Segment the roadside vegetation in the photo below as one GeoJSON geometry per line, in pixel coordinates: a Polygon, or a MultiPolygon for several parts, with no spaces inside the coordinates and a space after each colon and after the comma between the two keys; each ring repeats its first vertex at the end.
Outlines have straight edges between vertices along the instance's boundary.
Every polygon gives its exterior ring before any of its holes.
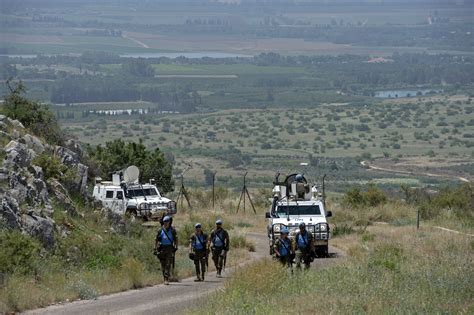
{"type": "Polygon", "coordinates": [[[471,240],[465,237],[438,231],[417,230],[412,227],[391,227],[371,228],[361,235],[351,236],[352,246],[347,249],[348,257],[327,268],[290,275],[277,264],[269,259],[256,263],[241,270],[226,284],[224,291],[206,299],[207,303],[199,306],[200,312],[226,314],[287,314],[289,309],[296,313],[326,314],[364,313],[372,314],[393,313],[472,313],[474,305],[471,280],[474,276],[474,269],[472,265],[473,249],[471,240]]]}
{"type": "MultiPolygon", "coordinates": [[[[158,223],[142,225],[140,220],[123,220],[119,216],[82,206],[79,211],[83,214],[80,218],[69,216],[60,209],[55,209],[54,219],[58,226],[56,247],[47,252],[36,239],[16,231],[1,230],[0,237],[0,312],[14,312],[51,305],[57,303],[82,299],[94,299],[101,295],[154,285],[162,283],[162,278],[159,261],[153,254],[153,247],[158,223]]],[[[177,253],[176,270],[178,279],[191,276],[194,269],[193,263],[189,260],[187,248],[190,234],[194,231],[194,223],[200,222],[206,232],[210,233],[216,218],[223,218],[225,228],[231,231],[231,248],[227,262],[229,266],[237,264],[248,258],[248,251],[255,251],[255,245],[245,237],[245,231],[254,226],[255,217],[253,213],[234,215],[230,212],[222,213],[198,208],[194,212],[182,211],[175,217],[174,224],[179,232],[180,248],[177,253]]],[[[211,259],[209,269],[214,270],[211,259]]]]}
{"type": "MultiPolygon", "coordinates": [[[[427,203],[428,208],[440,210],[430,218],[424,217],[420,230],[415,229],[417,207],[423,207],[423,203],[401,203],[388,198],[376,205],[370,205],[363,201],[348,206],[330,205],[335,215],[331,220],[334,236],[331,244],[343,250],[345,255],[333,263],[321,268],[291,275],[278,264],[268,259],[253,264],[237,272],[235,276],[227,282],[223,291],[216,294],[188,313],[196,312],[227,314],[286,314],[290,308],[294,313],[313,313],[317,314],[336,313],[366,313],[370,314],[395,313],[472,313],[474,309],[471,280],[474,276],[473,258],[474,250],[472,238],[463,234],[451,233],[432,228],[440,222],[469,233],[474,232],[473,209],[473,196],[468,185],[442,191],[427,203]],[[457,212],[456,216],[449,214],[453,211],[457,212]]],[[[361,200],[373,195],[384,195],[375,186],[361,193],[361,200]]],[[[341,199],[346,200],[354,197],[354,191],[348,191],[341,199]]]]}
{"type": "MultiPolygon", "coordinates": [[[[93,299],[101,295],[162,283],[159,260],[152,254],[158,222],[144,226],[140,220],[121,216],[104,210],[91,200],[82,196],[74,185],[74,180],[77,176],[77,169],[64,164],[56,154],[45,150],[31,158],[30,168],[41,167],[37,181],[45,186],[50,194],[52,212],[35,216],[35,211],[40,212],[45,206],[44,202],[35,203],[31,200],[21,199],[14,211],[7,205],[15,197],[8,176],[2,176],[0,227],[0,313],[19,312],[30,309],[80,299],[93,299]],[[8,220],[18,212],[23,216],[14,220],[22,221],[24,216],[31,220],[51,220],[51,232],[48,236],[49,243],[44,242],[44,234],[32,232],[19,225],[11,225],[8,220]],[[51,193],[54,188],[49,182],[64,186],[61,199],[51,193]]],[[[117,170],[134,162],[144,170],[145,179],[156,176],[157,171],[162,177],[158,178],[161,187],[167,192],[173,188],[171,178],[171,165],[159,150],[148,151],[142,143],[116,141],[94,149],[89,156],[81,156],[90,167],[90,176],[103,170],[117,170]]],[[[190,234],[194,231],[194,225],[198,220],[210,231],[217,217],[223,218],[232,236],[232,249],[228,257],[229,266],[238,263],[247,258],[248,252],[255,250],[254,244],[247,239],[241,228],[233,230],[236,219],[232,220],[232,211],[213,212],[197,204],[193,213],[182,208],[174,221],[178,229],[181,249],[176,253],[176,279],[191,276],[194,266],[186,254],[190,234]]],[[[14,124],[23,124],[27,129],[20,128],[21,132],[39,136],[38,143],[56,145],[67,141],[56,120],[48,108],[27,99],[22,94],[23,90],[20,82],[10,92],[0,110],[4,113],[19,120],[14,124]],[[50,129],[40,129],[44,124],[49,124],[50,129]]],[[[221,200],[234,209],[235,198],[218,199],[216,205],[222,208],[221,200]]],[[[11,134],[4,132],[5,146],[10,140],[14,132],[18,133],[15,139],[19,138],[20,131],[14,129],[11,134]]],[[[252,220],[240,215],[239,225],[252,220]]],[[[13,120],[8,119],[9,125],[2,123],[7,132],[13,120]]],[[[22,168],[15,164],[25,175],[27,167],[22,168]]]]}

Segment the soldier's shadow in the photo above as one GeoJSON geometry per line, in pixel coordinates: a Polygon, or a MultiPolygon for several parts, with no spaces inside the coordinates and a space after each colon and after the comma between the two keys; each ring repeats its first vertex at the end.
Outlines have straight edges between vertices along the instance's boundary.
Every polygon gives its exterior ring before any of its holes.
{"type": "Polygon", "coordinates": [[[179,285],[177,286],[183,286],[188,287],[193,286],[193,283],[189,283],[177,282],[173,282],[169,284],[173,286],[179,285]]]}

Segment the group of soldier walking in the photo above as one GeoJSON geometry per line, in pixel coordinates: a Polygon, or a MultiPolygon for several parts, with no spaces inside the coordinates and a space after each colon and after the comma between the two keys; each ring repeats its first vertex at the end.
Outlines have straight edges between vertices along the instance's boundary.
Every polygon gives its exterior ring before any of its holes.
{"type": "Polygon", "coordinates": [[[312,234],[306,230],[306,226],[304,222],[299,224],[299,230],[296,234],[293,240],[289,238],[289,231],[286,227],[281,229],[279,238],[275,241],[273,249],[275,254],[275,258],[279,260],[282,264],[292,270],[293,259],[294,261],[295,259],[296,269],[301,271],[301,265],[304,265],[305,269],[309,268],[314,256],[313,255],[314,250],[312,234]]]}
{"type": "MultiPolygon", "coordinates": [[[[195,281],[204,281],[208,263],[208,255],[212,252],[212,257],[217,273],[217,277],[221,277],[222,270],[225,268],[225,263],[228,250],[229,252],[230,241],[228,232],[222,227],[223,223],[220,219],[215,222],[215,228],[209,236],[203,231],[201,223],[196,223],[194,227],[196,231],[190,236],[189,249],[189,258],[193,260],[196,272],[196,277],[195,281]]],[[[155,242],[155,253],[160,261],[165,285],[169,284],[171,273],[174,263],[175,253],[178,249],[178,238],[176,229],[172,225],[172,218],[166,215],[162,220],[162,227],[158,230],[155,242]]]]}
{"type": "MultiPolygon", "coordinates": [[[[210,252],[216,269],[216,276],[220,277],[225,264],[227,253],[229,251],[230,241],[228,232],[222,226],[223,222],[220,219],[215,222],[215,229],[211,232],[210,237],[204,232],[200,223],[196,223],[194,227],[196,231],[190,236],[189,243],[189,258],[193,260],[195,266],[196,276],[195,282],[204,281],[206,272],[208,265],[208,256],[210,252]]],[[[301,270],[303,264],[305,269],[309,268],[313,258],[314,247],[312,234],[306,230],[305,222],[299,223],[299,230],[293,239],[289,239],[289,231],[286,227],[281,229],[279,238],[275,241],[273,249],[275,254],[275,258],[292,271],[293,259],[295,262],[297,270],[301,270]]],[[[155,253],[159,258],[164,279],[164,284],[168,286],[171,276],[171,272],[174,267],[174,263],[175,253],[178,249],[178,237],[176,229],[172,225],[172,218],[166,215],[162,220],[162,226],[158,231],[155,241],[155,253]]]]}

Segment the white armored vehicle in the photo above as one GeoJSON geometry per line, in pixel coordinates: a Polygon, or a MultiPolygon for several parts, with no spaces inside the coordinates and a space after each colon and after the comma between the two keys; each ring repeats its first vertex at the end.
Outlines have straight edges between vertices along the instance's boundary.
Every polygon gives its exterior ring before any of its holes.
{"type": "Polygon", "coordinates": [[[317,186],[310,186],[303,174],[292,174],[287,176],[283,182],[279,181],[280,174],[277,174],[274,184],[272,205],[269,212],[265,213],[268,220],[268,233],[270,249],[270,254],[273,255],[273,246],[275,241],[280,235],[280,230],[286,227],[289,231],[289,236],[293,239],[299,230],[299,224],[303,222],[305,223],[307,231],[313,234],[313,238],[315,253],[316,257],[328,257],[328,244],[330,237],[330,228],[327,222],[327,218],[332,216],[331,211],[326,211],[323,197],[318,191],[317,186]]]}
{"type": "Polygon", "coordinates": [[[171,215],[176,213],[176,202],[161,196],[153,180],[146,184],[140,184],[138,180],[139,178],[139,169],[135,166],[130,166],[125,170],[117,173],[112,176],[112,181],[101,181],[101,179],[96,179],[96,183],[93,192],[93,198],[102,202],[103,206],[117,213],[135,216],[145,219],[160,218],[164,215],[171,215]]]}

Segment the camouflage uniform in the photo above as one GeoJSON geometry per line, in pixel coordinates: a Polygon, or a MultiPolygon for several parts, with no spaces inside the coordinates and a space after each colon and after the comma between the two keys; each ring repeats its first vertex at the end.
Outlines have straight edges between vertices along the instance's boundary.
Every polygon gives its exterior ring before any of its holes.
{"type": "Polygon", "coordinates": [[[168,282],[171,275],[171,271],[174,259],[175,253],[178,247],[178,242],[177,233],[175,229],[171,226],[166,230],[164,227],[159,229],[157,234],[156,239],[157,244],[159,244],[158,249],[159,254],[158,254],[165,283],[168,282]]]}
{"type": "Polygon", "coordinates": [[[224,260],[226,255],[229,248],[230,243],[229,236],[227,231],[221,228],[222,229],[215,229],[211,234],[210,240],[212,243],[212,258],[215,265],[217,272],[217,274],[219,277],[224,266],[224,260]]]}
{"type": "Polygon", "coordinates": [[[194,262],[196,273],[196,277],[201,280],[204,280],[206,270],[208,253],[207,252],[207,244],[208,238],[207,234],[201,233],[198,238],[197,233],[193,233],[190,238],[191,245],[194,256],[194,262]]]}
{"type": "Polygon", "coordinates": [[[293,250],[293,246],[292,242],[290,238],[286,238],[284,242],[282,238],[278,238],[275,242],[274,247],[274,251],[280,253],[280,256],[276,256],[276,257],[280,262],[283,266],[286,266],[291,269],[292,267],[292,261],[293,259],[292,254],[293,250]]]}
{"type": "Polygon", "coordinates": [[[294,240],[296,250],[295,252],[296,256],[295,261],[297,270],[301,270],[301,265],[303,262],[307,270],[310,266],[311,260],[313,253],[313,248],[312,244],[313,242],[313,238],[312,234],[305,230],[305,234],[303,236],[299,230],[295,237],[295,242],[294,240]]]}

